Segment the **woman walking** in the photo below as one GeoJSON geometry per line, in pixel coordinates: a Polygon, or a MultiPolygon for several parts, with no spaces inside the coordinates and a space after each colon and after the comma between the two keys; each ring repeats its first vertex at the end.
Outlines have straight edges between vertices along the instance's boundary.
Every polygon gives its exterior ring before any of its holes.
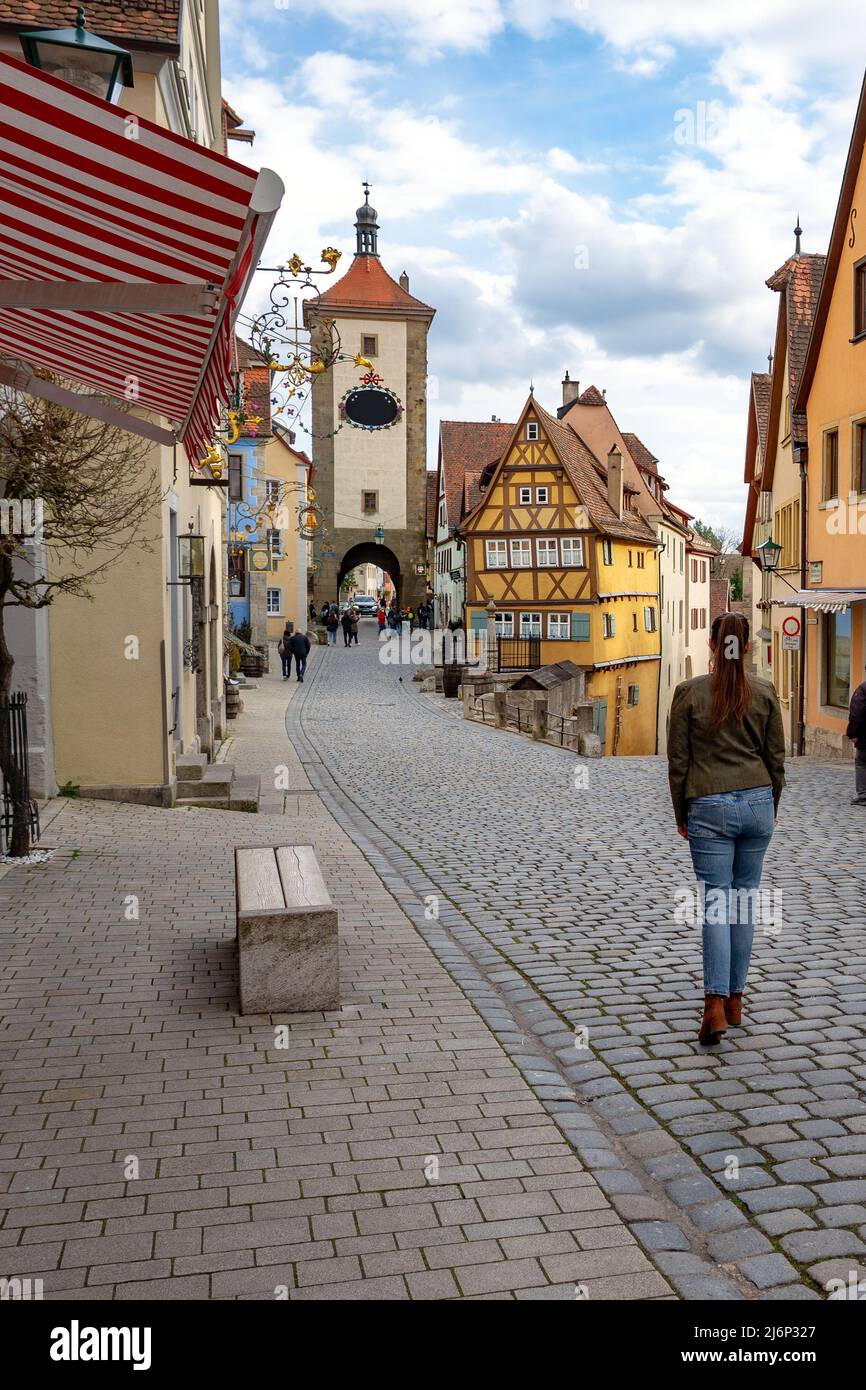
{"type": "Polygon", "coordinates": [[[704,992],[706,1002],[698,1040],[705,1045],[717,1044],[729,1025],[739,1025],[754,935],[754,904],[784,782],[784,732],[777,696],[771,683],[747,677],[744,662],[749,646],[749,624],[741,614],[725,613],[715,618],[711,630],[712,673],[678,684],[672,703],[668,734],[669,782],[678,832],[688,842],[702,903],[704,992]]]}
{"type": "Polygon", "coordinates": [[[337,632],[340,625],[338,613],[335,606],[330,606],[325,619],[325,624],[327,632],[328,642],[332,645],[336,644],[337,638],[337,632]]]}

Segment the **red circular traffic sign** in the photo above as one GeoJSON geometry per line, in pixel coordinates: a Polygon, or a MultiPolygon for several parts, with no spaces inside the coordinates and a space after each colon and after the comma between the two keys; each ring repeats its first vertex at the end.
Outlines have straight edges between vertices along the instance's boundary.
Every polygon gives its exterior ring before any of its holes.
{"type": "Polygon", "coordinates": [[[791,637],[799,635],[801,628],[801,621],[799,617],[791,615],[784,618],[782,625],[782,630],[785,635],[791,637]]]}

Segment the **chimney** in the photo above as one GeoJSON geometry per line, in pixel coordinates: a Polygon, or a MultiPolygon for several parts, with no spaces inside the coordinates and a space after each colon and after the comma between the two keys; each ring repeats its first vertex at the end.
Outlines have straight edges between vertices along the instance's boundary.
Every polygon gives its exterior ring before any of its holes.
{"type": "Polygon", "coordinates": [[[571,381],[567,370],[565,376],[562,382],[562,403],[565,407],[578,398],[579,394],[579,381],[571,381]]]}
{"type": "Polygon", "coordinates": [[[607,457],[607,494],[609,503],[618,518],[622,518],[623,510],[623,461],[622,454],[614,443],[607,457]]]}
{"type": "Polygon", "coordinates": [[[399,283],[402,289],[408,292],[409,286],[409,278],[407,273],[404,269],[399,278],[399,283]]]}

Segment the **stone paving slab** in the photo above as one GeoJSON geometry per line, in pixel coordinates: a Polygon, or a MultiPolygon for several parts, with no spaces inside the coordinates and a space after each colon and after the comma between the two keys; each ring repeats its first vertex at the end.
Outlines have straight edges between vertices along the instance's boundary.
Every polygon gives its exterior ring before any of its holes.
{"type": "Polygon", "coordinates": [[[0,1272],[42,1278],[47,1299],[405,1299],[574,1297],[579,1282],[589,1298],[670,1298],[673,1287],[626,1225],[561,1128],[352,840],[311,793],[283,729],[288,688],[265,680],[248,698],[226,755],[273,782],[275,767],[291,768],[283,815],[189,809],[170,811],[84,800],[59,802],[50,829],[57,856],[44,867],[11,870],[0,882],[3,921],[0,1133],[0,1272]],[[237,1011],[232,849],[239,844],[314,842],[340,916],[343,1007],[327,1014],[240,1018],[237,1011]]]}

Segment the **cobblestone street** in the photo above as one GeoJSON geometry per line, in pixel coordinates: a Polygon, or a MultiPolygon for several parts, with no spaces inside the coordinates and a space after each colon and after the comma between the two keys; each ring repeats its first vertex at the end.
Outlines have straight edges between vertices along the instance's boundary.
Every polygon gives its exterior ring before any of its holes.
{"type": "Polygon", "coordinates": [[[684,1296],[738,1297],[746,1286],[779,1297],[812,1297],[832,1279],[863,1278],[866,1228],[866,875],[863,813],[849,806],[853,780],[847,766],[791,764],[777,831],[766,863],[765,886],[779,891],[782,933],[757,934],[743,1030],[730,1030],[718,1051],[699,1048],[695,1036],[701,1001],[699,928],[675,922],[675,891],[694,887],[687,845],[675,835],[662,759],[608,759],[590,764],[588,789],[575,788],[575,755],[455,718],[455,704],[419,694],[409,670],[380,665],[372,625],[366,623],[361,648],[325,651],[288,718],[314,782],[400,898],[406,911],[482,1012],[657,1265],[684,1296]],[[586,1027],[590,1051],[576,1051],[573,1030],[586,1027]],[[578,1107],[558,1098],[564,1082],[577,1088],[578,1107]],[[701,1255],[724,1267],[709,1274],[701,1255]],[[429,921],[434,894],[440,918],[429,921]],[[589,1115],[599,1128],[582,1132],[589,1115]]]}
{"type": "Polygon", "coordinates": [[[359,648],[315,648],[303,687],[269,675],[251,692],[220,757],[262,777],[265,796],[259,816],[60,799],[48,806],[44,843],[58,847],[49,865],[9,870],[0,880],[4,1003],[0,1234],[3,1277],[42,1278],[45,1298],[140,1299],[818,1299],[829,1280],[863,1277],[866,1227],[863,823],[852,818],[848,769],[814,765],[793,768],[766,874],[783,896],[783,934],[758,939],[744,1027],[709,1053],[695,1043],[700,994],[698,929],[674,922],[674,889],[692,886],[687,846],[674,835],[661,759],[592,762],[588,788],[575,788],[573,755],[458,719],[456,703],[420,694],[408,671],[380,665],[372,623],[363,624],[359,648]],[[343,1008],[325,1015],[238,1016],[232,849],[239,844],[314,843],[340,916],[343,1008]],[[277,1047],[274,1025],[288,1024],[288,1048],[277,1047]],[[576,1049],[574,1031],[585,1027],[589,1049],[576,1049]]]}

